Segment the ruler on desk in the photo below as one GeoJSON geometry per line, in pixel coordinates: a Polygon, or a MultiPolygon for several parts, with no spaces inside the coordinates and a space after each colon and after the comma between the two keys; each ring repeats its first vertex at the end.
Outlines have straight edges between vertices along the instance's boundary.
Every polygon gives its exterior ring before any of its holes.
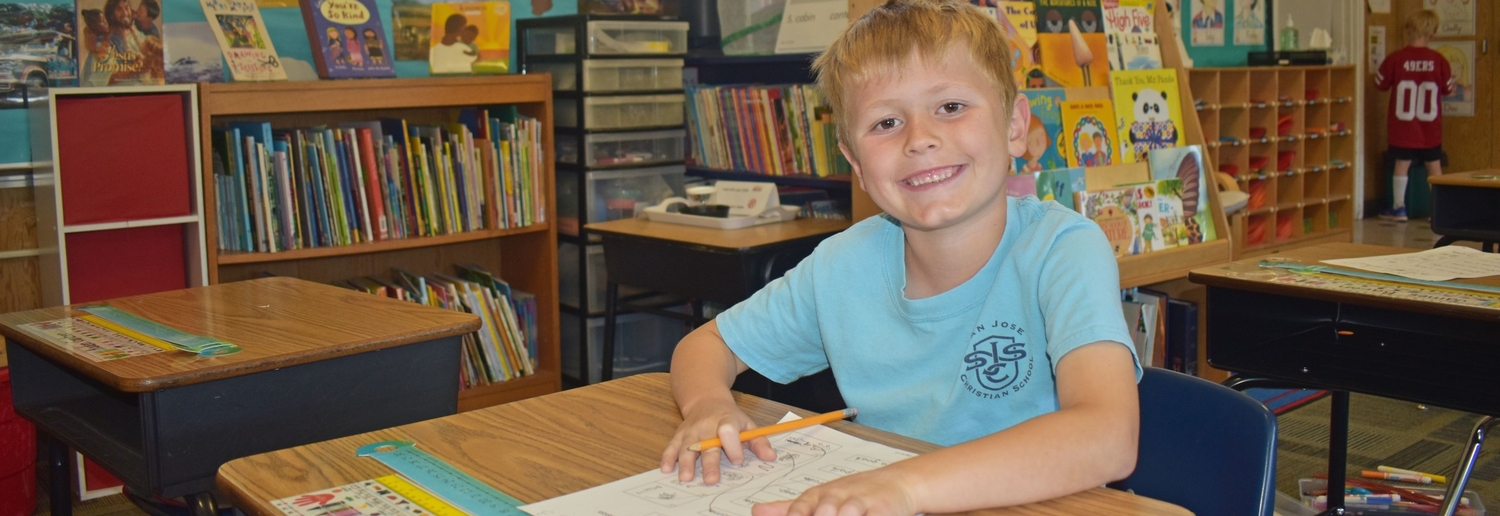
{"type": "Polygon", "coordinates": [[[458,516],[464,514],[480,516],[530,516],[517,508],[522,502],[480,481],[432,455],[415,447],[415,443],[407,441],[383,441],[362,446],[356,452],[357,456],[374,458],[394,470],[410,483],[398,481],[398,485],[387,484],[392,490],[425,507],[439,516],[458,516]],[[423,496],[433,504],[441,501],[441,505],[430,506],[416,499],[423,496]],[[452,511],[445,514],[438,511],[452,511]]]}

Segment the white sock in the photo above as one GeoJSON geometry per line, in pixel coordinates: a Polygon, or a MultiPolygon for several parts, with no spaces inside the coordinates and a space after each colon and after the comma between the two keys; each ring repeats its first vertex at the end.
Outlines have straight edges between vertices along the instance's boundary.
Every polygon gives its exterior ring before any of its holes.
{"type": "Polygon", "coordinates": [[[1395,176],[1393,179],[1393,209],[1399,209],[1405,206],[1406,200],[1406,194],[1409,178],[1408,176],[1395,176]]]}

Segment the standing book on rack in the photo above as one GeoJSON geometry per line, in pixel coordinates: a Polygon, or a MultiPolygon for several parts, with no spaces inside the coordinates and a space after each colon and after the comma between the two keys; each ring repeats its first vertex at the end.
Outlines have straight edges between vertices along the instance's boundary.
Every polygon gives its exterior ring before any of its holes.
{"type": "Polygon", "coordinates": [[[1042,72],[1048,87],[1080,87],[1103,86],[1107,82],[1109,73],[1107,44],[1103,28],[1102,13],[1099,0],[1036,0],[1036,13],[1042,72]]]}
{"type": "Polygon", "coordinates": [[[383,29],[374,0],[300,0],[309,41],[319,77],[324,79],[390,77],[395,75],[383,29]]]}
{"type": "Polygon", "coordinates": [[[130,2],[113,0],[81,0],[77,2],[80,64],[79,85],[86,87],[121,85],[165,85],[165,64],[161,17],[147,21],[139,20],[130,2]]]}
{"type": "Polygon", "coordinates": [[[1187,231],[1188,244],[1214,240],[1217,238],[1213,220],[1211,200],[1214,198],[1210,189],[1215,187],[1215,178],[1205,173],[1202,146],[1192,146],[1159,149],[1149,154],[1149,162],[1152,179],[1178,179],[1182,185],[1181,200],[1182,212],[1187,231]]]}
{"type": "Polygon", "coordinates": [[[287,76],[268,34],[259,10],[254,0],[200,0],[203,10],[235,81],[253,81],[286,80],[287,76]]]}
{"type": "Polygon", "coordinates": [[[428,60],[430,72],[434,74],[503,74],[509,72],[509,49],[511,17],[510,4],[504,1],[485,2],[435,3],[431,5],[430,39],[428,60]]]}
{"type": "Polygon", "coordinates": [[[1181,182],[1174,178],[1160,180],[1133,186],[1132,200],[1134,207],[1136,231],[1131,254],[1147,253],[1188,244],[1182,216],[1181,197],[1181,182]]]}
{"type": "Polygon", "coordinates": [[[1075,192],[1081,192],[1086,191],[1086,183],[1085,168],[1059,168],[1038,173],[1036,181],[1036,194],[1039,199],[1055,201],[1071,210],[1077,210],[1074,203],[1075,199],[1075,192]]]}
{"type": "Polygon", "coordinates": [[[1059,147],[1065,149],[1065,155],[1071,167],[1097,167],[1118,164],[1120,143],[1115,139],[1111,121],[1114,113],[1109,100],[1083,100],[1062,102],[1062,133],[1059,147]]]}
{"type": "Polygon", "coordinates": [[[1037,35],[1037,21],[1035,13],[1035,4],[1031,1],[997,1],[998,19],[1012,50],[1013,70],[1018,88],[1039,88],[1045,86],[1040,66],[1040,60],[1037,35]]]}
{"type": "Polygon", "coordinates": [[[1117,117],[1117,125],[1123,148],[1123,163],[1143,162],[1151,150],[1178,146],[1185,139],[1182,135],[1183,121],[1176,69],[1169,68],[1158,70],[1119,71],[1111,73],[1111,83],[1117,117]]]}
{"type": "Polygon", "coordinates": [[[1032,89],[1019,92],[1027,97],[1030,106],[1031,120],[1026,138],[1026,150],[1022,156],[1015,158],[1013,173],[1030,173],[1066,167],[1067,161],[1060,152],[1060,136],[1062,132],[1062,122],[1061,107],[1066,95],[1063,89],[1032,89]]]}
{"type": "Polygon", "coordinates": [[[1136,227],[1133,198],[1135,188],[1127,187],[1090,192],[1083,191],[1075,192],[1075,204],[1079,212],[1099,225],[1110,244],[1113,252],[1118,257],[1130,255],[1132,244],[1136,237],[1136,227]]]}

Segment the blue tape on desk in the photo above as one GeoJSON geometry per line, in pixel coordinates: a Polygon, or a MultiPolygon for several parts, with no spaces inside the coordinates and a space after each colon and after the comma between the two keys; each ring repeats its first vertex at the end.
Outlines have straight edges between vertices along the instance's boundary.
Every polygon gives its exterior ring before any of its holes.
{"type": "Polygon", "coordinates": [[[416,448],[414,443],[407,441],[383,441],[362,446],[356,452],[357,456],[374,458],[438,497],[466,512],[478,516],[530,516],[517,508],[522,502],[480,481],[432,455],[416,448]]]}

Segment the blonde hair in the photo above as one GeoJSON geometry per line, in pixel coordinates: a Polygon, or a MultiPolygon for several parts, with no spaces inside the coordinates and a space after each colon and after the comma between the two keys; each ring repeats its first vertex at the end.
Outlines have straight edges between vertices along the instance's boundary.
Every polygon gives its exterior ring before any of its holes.
{"type": "Polygon", "coordinates": [[[811,66],[817,77],[817,84],[831,104],[840,138],[849,144],[852,93],[864,83],[878,77],[901,74],[903,66],[913,53],[924,62],[938,62],[952,45],[965,43],[972,60],[998,91],[1008,114],[1017,92],[1017,85],[1013,82],[1012,57],[1004,34],[996,20],[965,0],[889,0],[850,24],[839,37],[811,66]]]}
{"type": "Polygon", "coordinates": [[[1439,18],[1435,11],[1429,10],[1422,10],[1414,14],[1406,20],[1404,27],[1412,31],[1412,36],[1416,38],[1429,38],[1436,34],[1439,24],[1439,18]]]}

